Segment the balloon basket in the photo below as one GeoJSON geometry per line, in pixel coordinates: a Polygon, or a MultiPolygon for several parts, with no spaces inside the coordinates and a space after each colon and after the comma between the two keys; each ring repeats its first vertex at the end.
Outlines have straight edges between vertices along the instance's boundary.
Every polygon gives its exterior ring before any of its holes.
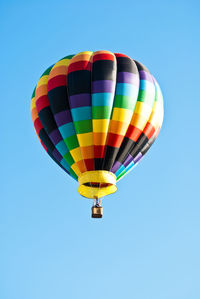
{"type": "Polygon", "coordinates": [[[94,205],[93,207],[92,205],[91,211],[92,209],[92,213],[91,217],[94,218],[102,218],[103,214],[103,207],[98,205],[94,205]]]}

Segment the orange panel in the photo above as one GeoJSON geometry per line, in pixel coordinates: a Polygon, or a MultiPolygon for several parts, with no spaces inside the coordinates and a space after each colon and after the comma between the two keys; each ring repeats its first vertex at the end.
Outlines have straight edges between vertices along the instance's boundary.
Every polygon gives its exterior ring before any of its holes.
{"type": "Polygon", "coordinates": [[[81,160],[77,162],[76,163],[78,167],[81,172],[82,173],[86,171],[86,169],[85,164],[83,160],[81,160]]]}
{"type": "Polygon", "coordinates": [[[93,146],[94,145],[90,146],[81,147],[81,152],[83,159],[90,159],[94,158],[94,150],[93,146]]]}
{"type": "Polygon", "coordinates": [[[105,145],[106,141],[107,133],[93,133],[93,139],[94,145],[105,145]]]}
{"type": "Polygon", "coordinates": [[[120,135],[125,135],[127,129],[128,123],[124,122],[117,121],[115,120],[111,120],[110,123],[109,132],[114,133],[120,135]]]}

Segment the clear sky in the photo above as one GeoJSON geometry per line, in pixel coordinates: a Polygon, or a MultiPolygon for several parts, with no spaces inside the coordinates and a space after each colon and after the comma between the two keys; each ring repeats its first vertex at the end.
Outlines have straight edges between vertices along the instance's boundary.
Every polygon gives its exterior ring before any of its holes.
{"type": "Polygon", "coordinates": [[[0,249],[0,299],[112,299],[130,298],[145,299],[200,299],[200,202],[199,189],[200,181],[199,140],[200,120],[199,72],[200,34],[199,1],[105,1],[46,1],[24,1],[0,1],[1,69],[1,144],[0,249]],[[30,101],[33,88],[43,71],[49,66],[66,55],[88,50],[96,51],[102,49],[126,54],[146,65],[157,79],[162,89],[165,103],[165,115],[163,127],[157,140],[143,160],[135,169],[118,184],[118,192],[104,199],[104,219],[96,220],[90,218],[91,200],[80,197],[77,191],[77,183],[65,174],[48,156],[42,148],[33,129],[30,112],[30,101]]]}

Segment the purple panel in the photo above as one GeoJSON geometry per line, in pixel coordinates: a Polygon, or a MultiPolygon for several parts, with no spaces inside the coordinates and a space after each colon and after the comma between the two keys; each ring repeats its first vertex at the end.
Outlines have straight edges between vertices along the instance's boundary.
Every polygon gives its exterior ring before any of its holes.
{"type": "Polygon", "coordinates": [[[79,95],[74,95],[70,96],[69,100],[70,104],[70,108],[72,109],[74,108],[87,106],[91,106],[91,95],[89,94],[77,94],[79,95]]]}
{"type": "Polygon", "coordinates": [[[52,153],[55,159],[60,162],[62,160],[62,156],[61,155],[56,148],[55,148],[52,153]]]}
{"type": "Polygon", "coordinates": [[[115,84],[115,82],[111,80],[100,80],[98,81],[93,81],[92,84],[92,93],[104,93],[109,92],[107,93],[111,92],[110,93],[114,92],[115,84]]]}
{"type": "Polygon", "coordinates": [[[133,159],[135,160],[133,160],[135,164],[139,162],[142,157],[141,151],[139,154],[138,152],[138,155],[133,159]]]}
{"type": "Polygon", "coordinates": [[[133,157],[129,154],[127,158],[125,160],[123,164],[125,168],[126,167],[127,167],[132,160],[133,162],[133,157]]]}
{"type": "Polygon", "coordinates": [[[70,110],[67,110],[60,112],[54,115],[54,117],[58,127],[59,127],[67,123],[72,122],[72,119],[70,110]]]}
{"type": "Polygon", "coordinates": [[[127,72],[119,72],[117,75],[117,82],[120,83],[127,83],[132,84],[138,86],[139,84],[139,75],[127,72]]]}
{"type": "Polygon", "coordinates": [[[140,80],[147,80],[151,82],[152,84],[153,82],[153,80],[151,74],[146,72],[147,71],[139,71],[140,76],[140,80]]]}
{"type": "Polygon", "coordinates": [[[53,131],[49,134],[49,136],[54,145],[58,145],[56,144],[62,140],[62,139],[61,135],[58,129],[57,129],[53,131]]]}
{"type": "Polygon", "coordinates": [[[116,173],[116,171],[120,168],[121,164],[120,162],[116,161],[113,166],[111,170],[111,172],[116,173]]]}

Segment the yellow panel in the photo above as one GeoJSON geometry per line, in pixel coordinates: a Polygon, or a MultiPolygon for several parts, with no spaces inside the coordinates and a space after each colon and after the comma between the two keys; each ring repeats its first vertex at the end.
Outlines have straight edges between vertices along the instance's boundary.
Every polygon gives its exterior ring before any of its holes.
{"type": "Polygon", "coordinates": [[[122,108],[116,108],[116,106],[113,110],[113,112],[112,119],[118,121],[124,122],[128,122],[129,118],[130,120],[133,112],[131,110],[122,108]]]}
{"type": "Polygon", "coordinates": [[[155,102],[153,108],[153,110],[149,119],[149,121],[152,125],[156,127],[161,126],[163,119],[163,106],[162,102],[155,102]]]}
{"type": "Polygon", "coordinates": [[[68,66],[71,60],[72,59],[63,59],[59,61],[54,65],[53,69],[54,68],[60,66],[64,66],[62,65],[67,66],[68,66]]]}
{"type": "Polygon", "coordinates": [[[77,136],[80,147],[85,146],[89,146],[93,145],[93,133],[85,133],[81,134],[77,134],[77,136]]]}
{"type": "Polygon", "coordinates": [[[154,112],[156,108],[157,104],[157,102],[155,100],[153,106],[152,111],[154,112]]]}
{"type": "Polygon", "coordinates": [[[149,117],[150,114],[152,110],[152,107],[151,107],[143,102],[137,101],[134,112],[135,113],[145,116],[149,117]]]}
{"type": "Polygon", "coordinates": [[[82,51],[84,52],[77,53],[73,58],[76,56],[82,55],[83,54],[90,55],[90,56],[94,53],[91,51],[82,51]]]}
{"type": "Polygon", "coordinates": [[[77,162],[83,159],[81,152],[80,147],[76,147],[78,148],[75,148],[71,150],[70,149],[70,153],[73,158],[75,162],[77,162]]]}
{"type": "Polygon", "coordinates": [[[141,130],[143,130],[148,120],[148,118],[144,117],[141,115],[134,113],[131,121],[131,125],[135,126],[136,127],[141,130]]]}
{"type": "Polygon", "coordinates": [[[76,164],[75,162],[71,167],[71,169],[75,172],[78,177],[81,173],[77,165],[76,164]]]}
{"type": "Polygon", "coordinates": [[[48,83],[48,77],[50,76],[46,75],[44,76],[42,76],[39,80],[37,84],[37,88],[40,86],[48,83]]]}
{"type": "Polygon", "coordinates": [[[36,107],[35,102],[35,97],[33,97],[31,101],[31,110],[35,108],[36,107]]]}
{"type": "Polygon", "coordinates": [[[94,119],[92,120],[93,128],[93,132],[97,132],[101,133],[105,132],[104,133],[108,131],[109,121],[111,120],[107,119],[94,119]]]}

